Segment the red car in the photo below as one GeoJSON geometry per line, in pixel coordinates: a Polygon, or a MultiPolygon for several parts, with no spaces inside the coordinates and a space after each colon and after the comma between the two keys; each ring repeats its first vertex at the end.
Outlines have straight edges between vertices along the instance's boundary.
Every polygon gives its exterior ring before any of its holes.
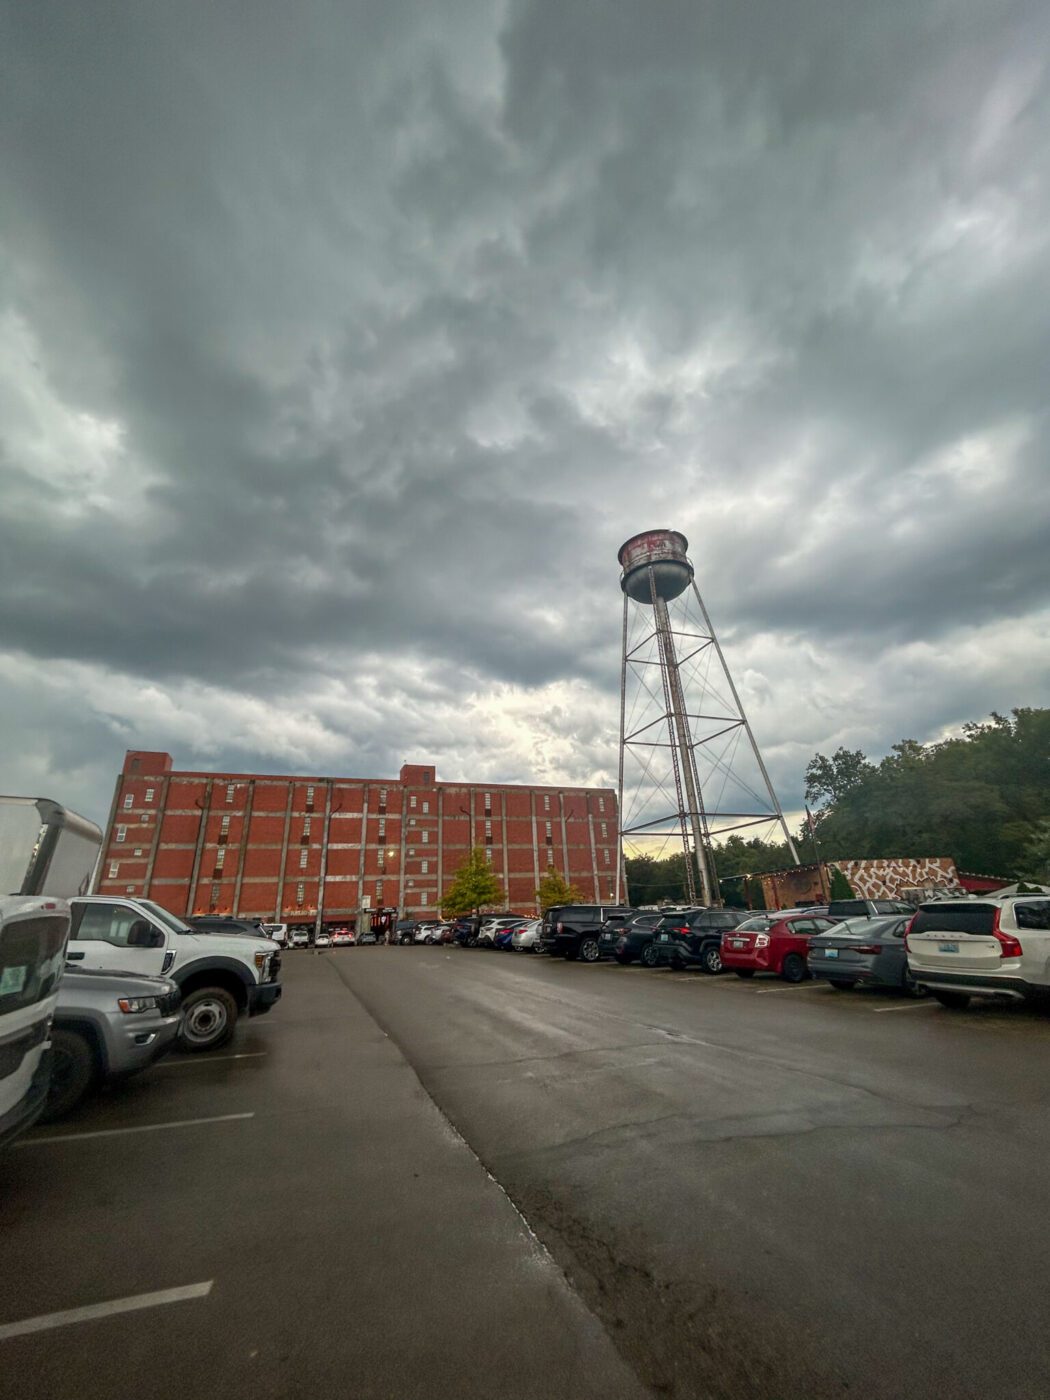
{"type": "Polygon", "coordinates": [[[736,972],[739,977],[750,978],[757,972],[775,973],[791,983],[802,982],[808,975],[807,954],[810,937],[834,926],[835,921],[823,916],[816,916],[806,911],[788,910],[757,914],[723,935],[721,943],[722,967],[736,972]]]}

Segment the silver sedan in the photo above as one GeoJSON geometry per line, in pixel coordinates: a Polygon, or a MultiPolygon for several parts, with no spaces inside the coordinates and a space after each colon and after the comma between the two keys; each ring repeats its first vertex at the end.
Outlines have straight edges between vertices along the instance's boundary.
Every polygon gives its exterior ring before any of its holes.
{"type": "Polygon", "coordinates": [[[893,915],[849,919],[810,939],[807,960],[811,976],[828,979],[832,987],[842,990],[851,989],[858,984],[893,987],[912,995],[924,995],[909,976],[904,937],[910,918],[893,915]]]}

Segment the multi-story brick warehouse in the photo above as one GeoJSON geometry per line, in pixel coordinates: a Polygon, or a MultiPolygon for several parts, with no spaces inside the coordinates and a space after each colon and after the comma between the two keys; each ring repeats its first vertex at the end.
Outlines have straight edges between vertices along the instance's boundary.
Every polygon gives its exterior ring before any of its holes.
{"type": "Polygon", "coordinates": [[[537,885],[549,864],[566,874],[588,899],[607,900],[615,896],[619,846],[616,795],[612,790],[437,782],[433,765],[404,764],[397,780],[303,777],[176,771],[167,753],[129,751],[117,781],[96,888],[103,894],[146,896],[180,914],[220,912],[284,922],[340,921],[367,909],[395,908],[411,914],[435,913],[455,870],[474,845],[485,847],[512,909],[533,910],[537,885]]]}

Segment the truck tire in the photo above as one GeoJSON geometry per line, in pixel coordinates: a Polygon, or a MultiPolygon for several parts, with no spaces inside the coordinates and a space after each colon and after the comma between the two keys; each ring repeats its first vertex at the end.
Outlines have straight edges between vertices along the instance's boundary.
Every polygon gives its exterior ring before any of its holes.
{"type": "Polygon", "coordinates": [[[600,946],[597,938],[591,937],[583,939],[580,945],[579,954],[580,958],[586,963],[592,963],[598,961],[600,956],[600,946]]]}
{"type": "Polygon", "coordinates": [[[711,945],[703,949],[701,956],[701,970],[709,975],[719,975],[723,970],[720,948],[716,945],[711,945]]]}
{"type": "Polygon", "coordinates": [[[234,1033],[238,1017],[238,1009],[234,997],[225,989],[218,987],[199,987],[187,995],[182,1004],[182,1017],[177,1040],[180,1050],[193,1053],[209,1051],[229,1043],[234,1033]]]}
{"type": "Polygon", "coordinates": [[[651,941],[642,948],[640,956],[641,962],[648,968],[656,968],[659,964],[659,951],[651,941]]]}
{"type": "Polygon", "coordinates": [[[88,1092],[94,1083],[97,1075],[97,1066],[93,1047],[86,1037],[77,1031],[55,1028],[51,1032],[51,1079],[45,1107],[41,1115],[41,1121],[48,1122],[62,1117],[69,1113],[88,1092]]]}

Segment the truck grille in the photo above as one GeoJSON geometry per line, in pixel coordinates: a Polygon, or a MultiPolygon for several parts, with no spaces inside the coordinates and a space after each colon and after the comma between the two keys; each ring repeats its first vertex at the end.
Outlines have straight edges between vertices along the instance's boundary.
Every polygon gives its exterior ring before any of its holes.
{"type": "Polygon", "coordinates": [[[181,1005],[182,998],[180,989],[176,987],[169,993],[158,998],[158,1010],[161,1016],[167,1016],[175,1013],[181,1005]]]}
{"type": "Polygon", "coordinates": [[[269,981],[274,983],[278,980],[281,968],[281,955],[279,950],[273,954],[271,959],[269,981]]]}

